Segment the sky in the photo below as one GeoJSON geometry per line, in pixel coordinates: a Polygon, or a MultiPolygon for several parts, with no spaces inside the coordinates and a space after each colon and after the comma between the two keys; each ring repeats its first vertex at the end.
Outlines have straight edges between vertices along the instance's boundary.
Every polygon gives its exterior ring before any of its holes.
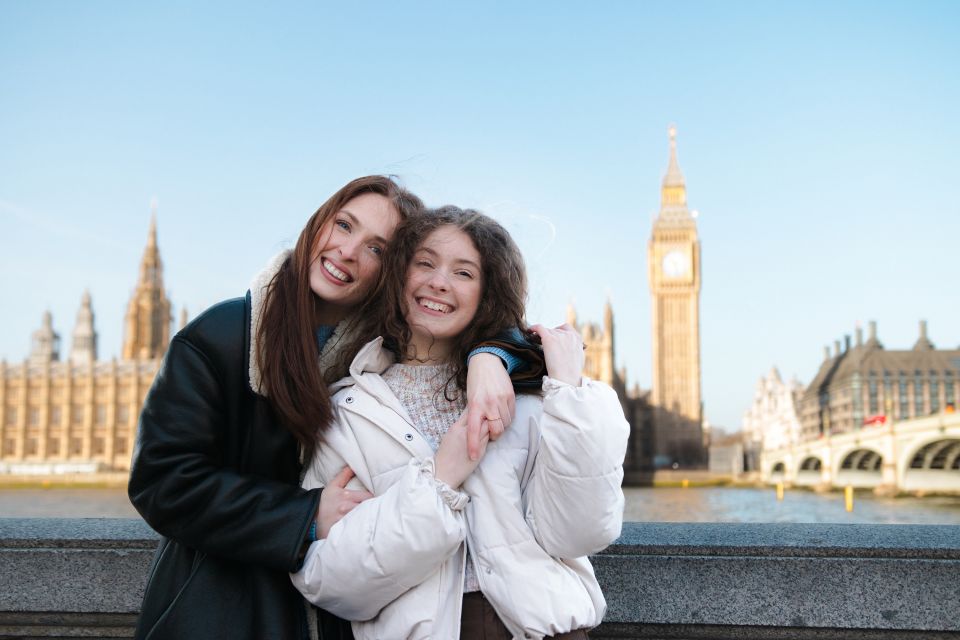
{"type": "Polygon", "coordinates": [[[875,319],[886,348],[910,349],[922,318],[940,349],[960,346],[957,244],[960,237],[960,4],[953,2],[431,2],[309,3],[181,2],[147,3],[0,0],[0,293],[3,305],[0,357],[14,363],[26,357],[44,311],[51,310],[65,357],[84,288],[92,294],[101,359],[120,355],[123,318],[147,236],[152,201],[156,198],[159,244],[175,318],[185,306],[191,317],[221,299],[238,296],[273,254],[292,245],[308,216],[352,177],[374,173],[394,174],[428,203],[478,208],[505,223],[525,254],[531,283],[528,316],[532,322],[561,323],[572,300],[581,320],[600,321],[605,299],[614,305],[616,357],[630,384],[651,385],[651,325],[646,252],[668,158],[668,125],[677,125],[678,155],[702,243],[701,344],[704,412],[711,425],[737,430],[760,377],[776,366],[785,378],[813,379],[827,345],[875,319]]]}

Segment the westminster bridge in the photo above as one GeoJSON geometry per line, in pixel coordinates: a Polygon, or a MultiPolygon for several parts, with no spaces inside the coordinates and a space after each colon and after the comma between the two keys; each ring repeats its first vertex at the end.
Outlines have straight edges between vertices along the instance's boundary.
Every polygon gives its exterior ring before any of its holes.
{"type": "Polygon", "coordinates": [[[761,458],[761,472],[764,482],[801,486],[832,488],[851,486],[855,488],[870,488],[892,492],[937,492],[960,493],[960,413],[941,413],[936,415],[865,427],[857,431],[827,436],[775,450],[763,451],[761,458]]]}

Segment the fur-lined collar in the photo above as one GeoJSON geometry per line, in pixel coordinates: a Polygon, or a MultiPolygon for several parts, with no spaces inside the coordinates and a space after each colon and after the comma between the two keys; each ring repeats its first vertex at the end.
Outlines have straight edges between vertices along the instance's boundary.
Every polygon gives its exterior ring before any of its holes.
{"type": "MultiPolygon", "coordinates": [[[[254,278],[250,286],[251,305],[249,367],[248,374],[250,387],[254,392],[264,396],[268,395],[264,389],[257,355],[259,351],[258,330],[264,309],[265,298],[271,282],[284,263],[293,252],[289,250],[285,250],[272,258],[265,268],[254,278]]],[[[335,363],[341,347],[353,340],[356,328],[350,317],[338,323],[333,334],[327,341],[318,358],[318,365],[323,370],[335,363]]]]}

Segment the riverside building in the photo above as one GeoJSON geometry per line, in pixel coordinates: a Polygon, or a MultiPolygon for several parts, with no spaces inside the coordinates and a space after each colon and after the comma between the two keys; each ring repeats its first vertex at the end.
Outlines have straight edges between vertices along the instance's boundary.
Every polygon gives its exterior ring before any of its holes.
{"type": "Polygon", "coordinates": [[[0,363],[0,473],[23,475],[44,475],[129,470],[139,412],[170,339],[171,305],[163,286],[163,270],[157,243],[156,218],[154,213],[140,266],[137,284],[127,308],[121,359],[98,360],[96,333],[91,295],[86,290],[82,296],[68,357],[61,360],[61,341],[49,312],[44,313],[41,326],[33,335],[30,355],[23,363],[0,363]]]}
{"type": "Polygon", "coordinates": [[[853,346],[848,334],[842,343],[836,340],[832,354],[828,346],[824,350],[824,359],[815,377],[796,405],[801,427],[801,440],[809,440],[828,435],[846,433],[868,427],[945,412],[955,412],[960,391],[960,349],[938,350],[927,336],[927,321],[920,321],[918,339],[910,350],[886,350],[877,336],[877,323],[870,321],[867,340],[863,339],[863,330],[857,327],[853,346]]]}

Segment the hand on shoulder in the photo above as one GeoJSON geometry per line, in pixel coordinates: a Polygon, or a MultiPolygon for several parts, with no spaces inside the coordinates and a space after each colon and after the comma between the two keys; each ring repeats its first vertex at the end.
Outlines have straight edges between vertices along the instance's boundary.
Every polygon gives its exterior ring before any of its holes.
{"type": "Polygon", "coordinates": [[[580,386],[583,367],[585,361],[583,341],[579,333],[568,324],[564,323],[552,329],[540,324],[531,326],[531,330],[540,337],[548,376],[574,386],[580,386]]]}

